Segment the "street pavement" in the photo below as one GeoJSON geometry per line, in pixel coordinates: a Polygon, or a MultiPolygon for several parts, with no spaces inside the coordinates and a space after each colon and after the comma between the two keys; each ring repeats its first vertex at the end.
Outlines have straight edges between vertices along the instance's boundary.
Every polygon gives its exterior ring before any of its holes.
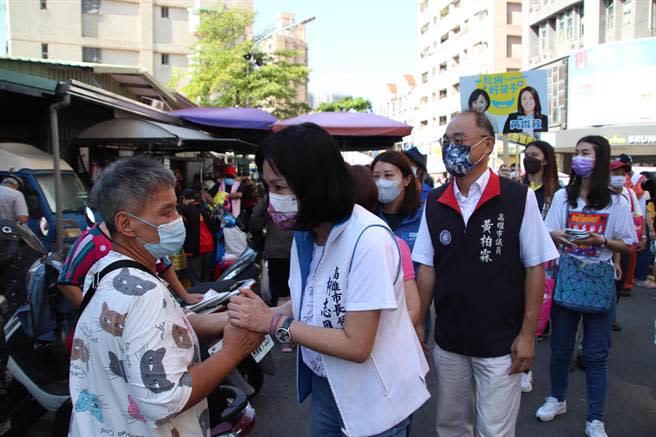
{"type": "MultiPolygon", "coordinates": [[[[612,437],[656,437],[656,347],[654,343],[656,308],[656,291],[635,288],[633,296],[621,299],[618,309],[618,321],[622,327],[622,331],[613,333],[609,370],[609,384],[605,421],[607,433],[612,437]]],[[[535,418],[535,412],[548,394],[549,384],[548,372],[550,349],[548,340],[537,343],[536,360],[533,367],[534,379],[534,391],[523,395],[517,428],[517,436],[546,437],[584,436],[586,405],[585,373],[578,369],[569,375],[568,413],[549,423],[538,422],[535,418]]],[[[277,347],[273,353],[278,368],[275,375],[266,377],[262,391],[253,401],[257,414],[257,422],[253,437],[296,436],[307,436],[309,412],[309,399],[302,405],[298,405],[295,394],[295,354],[282,354],[277,347]]],[[[435,436],[434,423],[435,402],[431,399],[414,416],[411,435],[415,437],[435,436]]],[[[428,377],[429,389],[435,394],[435,381],[431,362],[431,373],[428,377]]]]}
{"type": "MultiPolygon", "coordinates": [[[[621,332],[613,333],[609,372],[609,388],[606,407],[606,430],[611,437],[656,437],[656,350],[655,339],[656,291],[635,288],[633,296],[621,299],[618,309],[618,321],[623,328],[621,332]]],[[[309,412],[309,400],[298,406],[295,393],[295,353],[281,353],[277,345],[273,352],[277,367],[275,376],[266,376],[263,389],[253,400],[258,420],[252,437],[298,437],[307,435],[309,412]]],[[[535,412],[548,394],[549,340],[537,343],[536,360],[533,367],[534,377],[534,391],[523,395],[517,430],[517,437],[557,437],[584,436],[586,407],[585,374],[579,369],[570,374],[568,412],[549,423],[538,422],[535,418],[535,412]]],[[[431,398],[414,416],[411,437],[435,437],[434,422],[435,402],[431,398]]],[[[47,435],[53,415],[46,415],[31,430],[30,437],[47,435]]],[[[428,376],[429,390],[435,394],[435,381],[431,362],[431,372],[428,376]]]]}

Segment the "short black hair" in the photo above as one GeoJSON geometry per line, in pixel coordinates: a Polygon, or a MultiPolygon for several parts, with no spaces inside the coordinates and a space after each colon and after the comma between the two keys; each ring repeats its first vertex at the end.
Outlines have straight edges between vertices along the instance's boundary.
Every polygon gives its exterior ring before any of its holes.
{"type": "Polygon", "coordinates": [[[302,123],[302,124],[290,126],[268,137],[263,143],[256,157],[257,170],[263,175],[262,168],[264,161],[268,162],[276,173],[284,177],[297,198],[299,207],[295,228],[301,230],[309,230],[325,222],[336,223],[343,221],[351,215],[355,202],[355,197],[351,175],[334,139],[327,131],[313,123],[302,123]]]}
{"type": "Polygon", "coordinates": [[[495,133],[494,128],[490,120],[485,113],[481,113],[471,110],[465,110],[458,115],[465,115],[470,114],[475,117],[475,122],[476,126],[482,129],[488,133],[490,137],[495,138],[495,133]]]}
{"type": "Polygon", "coordinates": [[[485,110],[488,111],[487,110],[490,106],[491,101],[488,93],[483,89],[477,88],[472,92],[469,98],[468,102],[468,106],[469,110],[474,110],[472,109],[472,105],[478,98],[478,97],[482,95],[485,98],[486,102],[486,106],[485,110]]]}

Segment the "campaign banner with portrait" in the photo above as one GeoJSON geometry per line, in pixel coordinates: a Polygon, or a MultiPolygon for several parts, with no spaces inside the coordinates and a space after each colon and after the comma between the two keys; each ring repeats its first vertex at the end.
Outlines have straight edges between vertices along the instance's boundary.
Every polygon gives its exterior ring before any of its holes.
{"type": "Polygon", "coordinates": [[[548,132],[547,79],[547,73],[544,69],[493,74],[484,74],[460,77],[460,93],[462,110],[471,110],[485,113],[491,121],[496,133],[503,134],[509,134],[511,141],[524,144],[534,139],[537,132],[548,132]]]}

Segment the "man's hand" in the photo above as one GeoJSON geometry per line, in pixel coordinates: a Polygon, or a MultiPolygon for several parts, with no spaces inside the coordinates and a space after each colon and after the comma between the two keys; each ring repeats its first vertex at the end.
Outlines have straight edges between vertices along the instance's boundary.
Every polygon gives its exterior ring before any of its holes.
{"type": "Polygon", "coordinates": [[[184,301],[188,304],[194,304],[198,303],[203,300],[203,295],[201,294],[192,293],[188,293],[184,296],[181,296],[184,301]]]}
{"type": "Polygon", "coordinates": [[[511,352],[512,364],[508,374],[515,374],[526,371],[530,369],[535,355],[535,337],[534,333],[520,333],[514,341],[511,348],[511,352]]]}
{"type": "Polygon", "coordinates": [[[261,333],[267,333],[273,318],[275,314],[273,309],[269,308],[253,291],[248,288],[241,288],[239,296],[232,297],[228,306],[228,314],[230,318],[230,323],[238,327],[261,333]]]}
{"type": "Polygon", "coordinates": [[[639,246],[638,244],[639,251],[644,251],[647,247],[647,240],[645,236],[644,236],[640,239],[639,246]]]}
{"type": "Polygon", "coordinates": [[[265,337],[261,334],[237,327],[228,322],[224,329],[223,344],[223,349],[228,353],[235,354],[243,358],[244,358],[258,347],[262,342],[265,337]]]}
{"type": "Polygon", "coordinates": [[[425,354],[428,355],[430,352],[429,348],[425,341],[425,323],[421,322],[414,326],[418,340],[425,354]]]}

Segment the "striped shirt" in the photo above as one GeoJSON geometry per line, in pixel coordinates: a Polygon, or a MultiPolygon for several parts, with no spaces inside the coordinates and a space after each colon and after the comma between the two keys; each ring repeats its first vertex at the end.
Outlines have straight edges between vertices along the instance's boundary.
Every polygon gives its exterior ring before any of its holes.
{"type": "MultiPolygon", "coordinates": [[[[64,285],[72,285],[82,288],[87,273],[94,264],[110,252],[112,248],[112,242],[110,237],[103,232],[99,225],[95,225],[82,233],[77,239],[71,248],[58,278],[58,283],[64,285]]],[[[167,270],[172,264],[166,256],[156,262],[156,271],[158,274],[167,270]]]]}

